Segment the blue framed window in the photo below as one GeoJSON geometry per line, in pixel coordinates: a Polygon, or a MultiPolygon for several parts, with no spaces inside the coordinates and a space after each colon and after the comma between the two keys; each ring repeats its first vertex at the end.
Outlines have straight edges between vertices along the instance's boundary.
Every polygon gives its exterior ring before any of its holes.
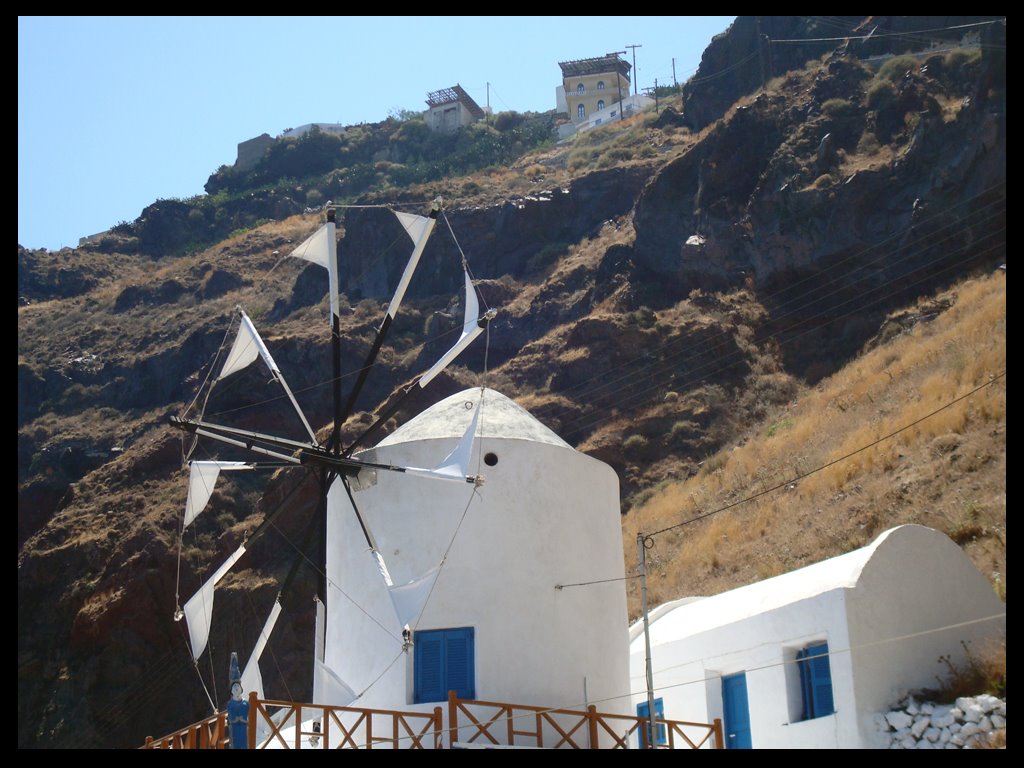
{"type": "Polygon", "coordinates": [[[577,87],[577,94],[582,96],[585,92],[585,87],[583,83],[579,83],[577,87]]]}
{"type": "Polygon", "coordinates": [[[605,89],[605,85],[604,81],[598,81],[596,85],[596,89],[599,90],[603,90],[605,89]]]}
{"type": "Polygon", "coordinates": [[[578,108],[578,118],[583,120],[586,116],[586,112],[585,105],[579,103],[578,108]]]}
{"type": "Polygon", "coordinates": [[[809,646],[799,651],[796,658],[800,674],[800,682],[803,706],[803,721],[834,714],[834,704],[830,665],[827,642],[809,646]]]}
{"type": "Polygon", "coordinates": [[[599,100],[597,103],[597,110],[602,112],[605,108],[605,104],[604,100],[599,100]]]}
{"type": "MultiPolygon", "coordinates": [[[[668,743],[666,726],[663,724],[656,724],[656,734],[655,745],[667,745],[668,743]]],[[[655,720],[664,720],[664,707],[662,698],[656,698],[654,701],[655,713],[655,720]]],[[[637,704],[636,710],[638,717],[646,719],[649,718],[649,705],[646,700],[637,704]]],[[[641,736],[641,742],[640,747],[645,748],[650,735],[650,725],[649,722],[645,724],[640,732],[641,736]]]]}
{"type": "Polygon", "coordinates": [[[459,698],[475,699],[474,629],[470,627],[421,631],[416,631],[414,639],[414,703],[438,702],[447,700],[449,691],[454,690],[459,698]]]}

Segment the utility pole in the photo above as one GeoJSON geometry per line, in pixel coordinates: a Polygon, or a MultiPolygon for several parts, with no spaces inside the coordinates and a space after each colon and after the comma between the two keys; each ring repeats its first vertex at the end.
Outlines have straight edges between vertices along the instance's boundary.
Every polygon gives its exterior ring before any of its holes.
{"type": "Polygon", "coordinates": [[[678,92],[678,84],[676,76],[675,57],[673,57],[672,60],[673,82],[673,87],[675,92],[678,92]]]}
{"type": "Polygon", "coordinates": [[[638,44],[631,44],[623,46],[628,49],[632,49],[633,65],[633,75],[634,91],[634,95],[638,95],[637,82],[637,73],[636,66],[635,49],[643,46],[638,44]]]}
{"type": "Polygon", "coordinates": [[[649,626],[649,617],[647,605],[646,556],[646,550],[653,540],[638,532],[637,537],[637,554],[641,584],[641,592],[646,658],[646,677],[648,712],[648,730],[645,742],[648,749],[654,749],[657,738],[655,727],[656,714],[655,710],[652,665],[649,626]]]}
{"type": "Polygon", "coordinates": [[[489,98],[489,81],[486,84],[486,101],[487,111],[486,116],[485,123],[488,123],[491,115],[490,103],[489,98]]]}
{"type": "Polygon", "coordinates": [[[653,94],[656,104],[656,114],[659,108],[659,104],[657,78],[655,78],[654,85],[653,87],[645,87],[645,92],[648,96],[653,94]]]}

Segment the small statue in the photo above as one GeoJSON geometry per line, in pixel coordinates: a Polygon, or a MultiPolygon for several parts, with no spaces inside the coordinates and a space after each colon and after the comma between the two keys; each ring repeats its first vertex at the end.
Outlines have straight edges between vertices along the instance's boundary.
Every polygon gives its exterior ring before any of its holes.
{"type": "Polygon", "coordinates": [[[248,701],[244,699],[237,653],[232,651],[230,665],[230,683],[231,697],[227,705],[227,718],[231,749],[248,749],[248,727],[249,705],[248,701]]]}

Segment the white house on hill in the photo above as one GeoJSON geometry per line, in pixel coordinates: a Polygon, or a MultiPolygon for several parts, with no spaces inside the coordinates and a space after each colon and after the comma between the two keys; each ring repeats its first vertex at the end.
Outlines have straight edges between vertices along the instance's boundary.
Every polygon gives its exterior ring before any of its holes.
{"type": "MultiPolygon", "coordinates": [[[[728,748],[853,748],[881,746],[874,719],[907,690],[934,687],[945,668],[937,661],[943,654],[961,662],[965,655],[962,642],[976,643],[1005,634],[1005,607],[964,552],[942,533],[917,525],[905,525],[886,531],[864,548],[767,580],[707,598],[686,598],[652,610],[650,630],[656,707],[671,719],[708,722],[721,716],[728,748]]],[[[631,683],[635,705],[646,713],[645,672],[645,654],[642,621],[631,627],[631,683]]]]}

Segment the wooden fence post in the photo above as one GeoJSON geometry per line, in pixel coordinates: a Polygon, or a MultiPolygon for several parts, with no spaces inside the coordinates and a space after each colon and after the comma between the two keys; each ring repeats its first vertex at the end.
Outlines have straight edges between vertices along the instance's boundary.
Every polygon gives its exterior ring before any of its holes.
{"type": "Polygon", "coordinates": [[[589,749],[600,749],[599,738],[599,734],[597,724],[596,705],[589,705],[587,709],[588,731],[589,749]]]}
{"type": "Polygon", "coordinates": [[[449,749],[458,739],[458,716],[457,712],[458,708],[456,691],[450,689],[448,698],[449,718],[449,749]]]}

